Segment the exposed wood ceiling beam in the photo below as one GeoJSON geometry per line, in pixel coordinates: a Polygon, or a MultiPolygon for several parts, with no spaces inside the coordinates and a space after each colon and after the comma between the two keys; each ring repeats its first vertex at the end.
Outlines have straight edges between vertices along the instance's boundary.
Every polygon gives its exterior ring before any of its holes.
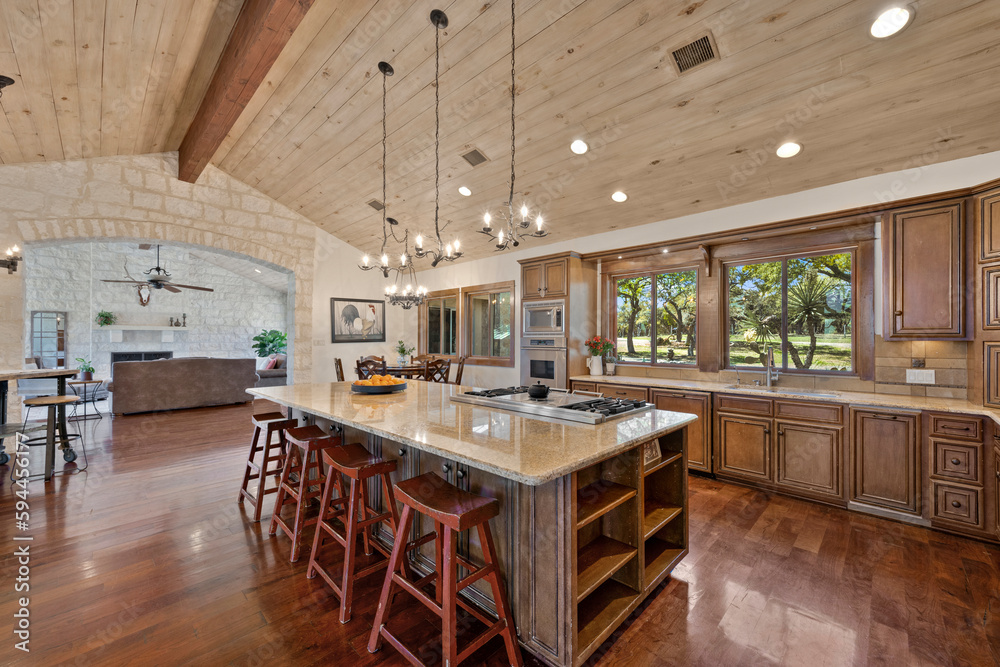
{"type": "Polygon", "coordinates": [[[179,154],[179,179],[194,183],[217,150],[312,4],[314,0],[246,0],[203,100],[181,144],[179,154]]]}

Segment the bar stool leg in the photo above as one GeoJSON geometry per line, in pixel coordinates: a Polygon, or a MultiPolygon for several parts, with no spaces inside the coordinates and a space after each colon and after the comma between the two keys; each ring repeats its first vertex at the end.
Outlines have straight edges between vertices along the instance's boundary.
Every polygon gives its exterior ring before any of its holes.
{"type": "MultiPolygon", "coordinates": [[[[444,571],[439,567],[439,580],[443,578],[444,600],[442,606],[442,654],[445,665],[455,665],[457,661],[457,566],[457,533],[445,525],[443,537],[439,535],[438,543],[443,542],[443,555],[446,567],[444,571]]],[[[438,585],[437,589],[440,593],[442,587],[438,585]]]]}
{"type": "MultiPolygon", "coordinates": [[[[394,532],[393,537],[394,543],[401,540],[407,542],[407,535],[402,531],[400,518],[392,490],[392,485],[388,475],[384,474],[381,476],[383,491],[383,497],[389,506],[391,526],[394,532]]],[[[408,559],[404,557],[399,570],[403,577],[409,580],[413,580],[414,576],[409,564],[408,559]]]]}
{"type": "MultiPolygon", "coordinates": [[[[375,514],[369,512],[369,497],[366,483],[361,483],[361,497],[360,510],[361,520],[364,521],[375,514]]],[[[364,547],[364,553],[367,557],[373,554],[370,542],[370,530],[367,528],[362,531],[364,547]]]]}
{"type": "Polygon", "coordinates": [[[50,481],[52,477],[54,468],[54,458],[56,435],[56,407],[53,405],[49,405],[47,411],[46,445],[45,452],[45,458],[44,481],[50,481]]]}
{"type": "Polygon", "coordinates": [[[443,553],[444,535],[444,525],[438,521],[434,523],[436,536],[435,543],[435,570],[437,574],[435,581],[435,600],[438,605],[442,605],[444,592],[443,587],[444,584],[443,579],[445,575],[443,567],[444,559],[443,553]]]}
{"type": "Polygon", "coordinates": [[[299,558],[299,553],[301,549],[301,538],[305,522],[306,500],[306,495],[310,487],[309,474],[312,467],[311,463],[314,455],[318,460],[318,452],[313,452],[308,449],[305,453],[299,480],[299,490],[298,488],[299,499],[296,505],[293,532],[294,537],[291,550],[290,561],[297,562],[299,558]]]}
{"type": "Polygon", "coordinates": [[[399,527],[399,535],[394,541],[393,548],[386,572],[386,577],[381,591],[380,598],[367,648],[370,653],[376,653],[381,647],[382,639],[381,630],[386,618],[389,616],[391,604],[393,600],[394,575],[396,569],[405,558],[406,540],[399,537],[408,534],[413,518],[413,511],[409,506],[404,504],[399,527]]]}
{"type": "Polygon", "coordinates": [[[331,536],[327,536],[324,527],[324,520],[331,520],[339,515],[346,519],[346,509],[330,511],[331,498],[334,487],[337,489],[338,499],[346,503],[347,499],[344,490],[341,477],[332,467],[328,472],[321,500],[320,518],[317,522],[315,534],[310,554],[310,559],[306,575],[308,579],[313,579],[317,575],[319,567],[317,559],[320,551],[327,539],[337,541],[331,536]]]}
{"type": "Polygon", "coordinates": [[[486,577],[491,586],[496,607],[501,618],[505,620],[505,629],[501,632],[510,664],[514,667],[522,667],[523,661],[519,646],[515,634],[515,629],[512,625],[513,619],[506,593],[500,581],[500,572],[491,531],[488,524],[484,522],[477,526],[486,567],[493,566],[495,570],[486,577]]]}
{"type": "MultiPolygon", "coordinates": [[[[353,477],[350,480],[350,496],[348,508],[348,521],[346,534],[343,571],[341,587],[342,598],[339,619],[342,625],[350,620],[353,598],[353,590],[358,529],[358,515],[359,509],[358,505],[362,497],[361,488],[364,483],[353,477]]],[[[364,514],[363,506],[360,511],[364,514]]],[[[367,540],[365,542],[367,548],[367,540]]]]}
{"type": "MultiPolygon", "coordinates": [[[[248,456],[248,461],[253,461],[256,453],[261,430],[261,426],[255,426],[250,448],[250,452],[248,456]]],[[[244,500],[244,495],[243,491],[248,489],[251,473],[251,467],[247,465],[240,491],[237,500],[238,504],[243,504],[244,500]]],[[[260,521],[258,516],[254,521],[260,521]]],[[[258,489],[258,496],[261,494],[258,489]]]]}
{"type": "Polygon", "coordinates": [[[284,463],[275,502],[274,508],[268,530],[268,534],[272,536],[275,535],[278,527],[277,520],[287,495],[285,488],[289,478],[291,470],[295,467],[300,458],[297,447],[290,447],[284,463]]]}

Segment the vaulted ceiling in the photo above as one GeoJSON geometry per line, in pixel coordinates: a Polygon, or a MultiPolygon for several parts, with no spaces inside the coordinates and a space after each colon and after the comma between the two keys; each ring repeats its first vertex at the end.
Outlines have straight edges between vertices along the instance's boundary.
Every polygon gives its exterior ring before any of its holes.
{"type": "MultiPolygon", "coordinates": [[[[1000,7],[995,0],[955,0],[917,3],[915,23],[893,38],[876,42],[867,29],[885,2],[869,0],[517,0],[517,186],[530,202],[542,202],[552,241],[646,223],[880,173],[1000,150],[995,114],[1000,105],[1000,7]],[[720,59],[679,75],[671,60],[671,51],[710,32],[720,59]],[[787,161],[774,156],[775,145],[789,139],[803,143],[803,153],[787,161]],[[580,137],[592,146],[585,156],[571,154],[568,144],[580,137]],[[630,195],[623,205],[609,199],[615,189],[630,195]]],[[[215,154],[212,163],[313,220],[330,233],[372,253],[379,249],[382,216],[366,204],[381,197],[381,77],[376,63],[387,59],[396,71],[388,82],[388,213],[425,236],[432,231],[434,203],[434,30],[427,17],[434,7],[446,10],[451,23],[441,36],[441,214],[447,240],[459,236],[469,258],[491,253],[477,234],[483,210],[505,199],[509,167],[509,2],[438,0],[316,0],[215,154]],[[474,168],[459,156],[477,148],[490,159],[474,168]],[[460,184],[474,191],[470,198],[458,194],[460,184]]],[[[194,115],[242,4],[237,0],[75,0],[73,10],[44,16],[48,1],[3,0],[0,30],[0,72],[19,81],[3,92],[0,122],[0,158],[4,163],[176,150],[194,115]]]]}

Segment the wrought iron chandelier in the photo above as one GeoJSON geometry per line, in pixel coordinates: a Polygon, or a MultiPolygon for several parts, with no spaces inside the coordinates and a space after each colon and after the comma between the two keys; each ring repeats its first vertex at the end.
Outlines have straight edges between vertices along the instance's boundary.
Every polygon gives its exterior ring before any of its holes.
{"type": "Polygon", "coordinates": [[[6,268],[9,275],[17,271],[18,262],[23,261],[23,257],[18,254],[20,250],[19,246],[15,245],[7,248],[4,257],[0,259],[0,269],[6,268]]]}
{"type": "Polygon", "coordinates": [[[516,114],[515,110],[516,96],[515,53],[516,49],[515,36],[516,17],[515,8],[515,0],[511,0],[511,83],[510,87],[511,103],[511,156],[509,196],[505,205],[501,207],[496,216],[499,220],[498,232],[494,234],[493,222],[494,216],[489,212],[484,213],[483,227],[479,232],[490,237],[495,243],[495,250],[500,251],[519,246],[520,240],[529,237],[541,238],[548,234],[543,228],[543,218],[540,212],[531,210],[526,202],[522,203],[516,215],[514,207],[515,189],[515,156],[516,152],[515,135],[516,114]],[[534,230],[530,231],[532,224],[536,226],[534,230]]]}
{"type": "Polygon", "coordinates": [[[383,240],[378,264],[372,264],[368,255],[364,255],[362,262],[359,266],[362,270],[380,270],[385,278],[389,278],[391,272],[395,278],[392,285],[386,287],[386,298],[391,305],[398,305],[406,309],[421,305],[428,290],[422,286],[417,285],[416,277],[408,244],[408,231],[405,231],[402,242],[396,235],[394,227],[398,226],[398,221],[387,216],[387,181],[386,170],[387,148],[387,112],[386,108],[387,86],[387,79],[395,73],[390,63],[382,61],[378,66],[383,75],[382,134],[382,216],[383,240]],[[390,236],[398,243],[402,243],[404,247],[399,266],[392,266],[386,249],[390,236]],[[400,290],[400,286],[406,277],[411,281],[400,290]]]}

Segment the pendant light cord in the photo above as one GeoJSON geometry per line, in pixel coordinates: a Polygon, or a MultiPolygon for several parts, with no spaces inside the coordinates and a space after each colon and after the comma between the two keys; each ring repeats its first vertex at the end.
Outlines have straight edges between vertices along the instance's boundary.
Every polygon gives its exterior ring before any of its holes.
{"type": "Polygon", "coordinates": [[[438,242],[439,252],[443,244],[440,234],[439,227],[439,137],[440,129],[439,106],[440,101],[439,88],[439,72],[440,68],[439,57],[440,49],[439,45],[441,27],[435,26],[435,218],[434,216],[436,238],[438,242]]]}
{"type": "Polygon", "coordinates": [[[386,160],[387,158],[387,123],[386,119],[387,113],[386,101],[387,95],[387,73],[383,72],[383,90],[382,109],[383,113],[382,124],[382,209],[383,238],[382,253],[384,255],[388,236],[386,224],[387,192],[386,160]]]}
{"type": "Polygon", "coordinates": [[[516,79],[515,76],[515,0],[511,0],[511,91],[511,160],[510,189],[508,205],[512,210],[515,187],[515,86],[516,79]]]}

